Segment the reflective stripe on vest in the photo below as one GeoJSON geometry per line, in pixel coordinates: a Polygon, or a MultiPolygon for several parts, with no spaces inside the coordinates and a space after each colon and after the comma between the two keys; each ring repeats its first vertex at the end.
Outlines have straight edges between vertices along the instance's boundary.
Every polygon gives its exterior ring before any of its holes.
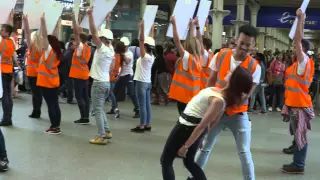
{"type": "Polygon", "coordinates": [[[81,59],[81,58],[77,56],[73,56],[73,58],[79,62],[81,64],[87,64],[86,60],[87,56],[85,56],[88,52],[89,47],[82,46],[85,48],[83,48],[84,50],[83,55],[82,55],[84,59],[81,59]]]}
{"type": "Polygon", "coordinates": [[[71,67],[77,68],[83,70],[89,70],[87,67],[83,67],[75,64],[72,64],[71,67]]]}
{"type": "Polygon", "coordinates": [[[6,40],[3,40],[3,47],[1,52],[0,53],[1,57],[1,64],[6,64],[13,65],[12,57],[8,57],[4,55],[3,55],[7,48],[7,45],[6,40]],[[9,61],[7,62],[2,61],[3,60],[9,61]]]}
{"type": "Polygon", "coordinates": [[[186,85],[176,81],[172,81],[171,85],[172,84],[174,84],[181,87],[185,89],[187,89],[191,91],[195,91],[200,90],[200,87],[194,87],[186,85]]]}
{"type": "MultiPolygon", "coordinates": [[[[194,74],[194,69],[196,65],[193,59],[192,61],[192,65],[191,69],[192,75],[191,75],[184,71],[180,71],[177,67],[175,73],[179,75],[184,77],[193,81],[199,80],[199,77],[195,77],[194,74]]],[[[186,89],[194,91],[202,89],[200,87],[200,85],[195,87],[191,87],[180,83],[175,81],[176,80],[172,80],[172,83],[183,88],[187,88],[186,89]]],[[[182,64],[182,70],[183,68],[183,62],[181,62],[182,64]]],[[[188,61],[188,65],[190,60],[190,58],[188,61]]],[[[181,61],[183,60],[181,59],[180,59],[181,61]]],[[[188,68],[190,68],[189,66],[188,68]]]]}
{"type": "Polygon", "coordinates": [[[52,65],[54,61],[55,55],[55,54],[54,52],[50,59],[48,64],[46,63],[44,62],[46,61],[41,60],[40,64],[46,65],[45,66],[49,69],[55,70],[58,68],[56,67],[53,68],[52,65]]]}
{"type": "Polygon", "coordinates": [[[54,78],[60,75],[59,74],[59,73],[54,74],[54,75],[43,72],[39,72],[37,73],[50,78],[54,78]]]}
{"type": "Polygon", "coordinates": [[[36,56],[36,50],[34,50],[34,46],[32,46],[31,51],[32,52],[30,58],[29,56],[28,60],[33,61],[39,62],[38,61],[41,59],[39,58],[35,58],[36,56]]]}
{"type": "Polygon", "coordinates": [[[38,68],[36,65],[32,64],[28,64],[25,66],[29,66],[34,68],[38,68]]]}
{"type": "Polygon", "coordinates": [[[308,92],[304,92],[303,90],[299,88],[287,87],[286,86],[286,90],[293,92],[299,92],[303,93],[307,95],[310,94],[308,92]]]}
{"type": "Polygon", "coordinates": [[[287,79],[293,79],[297,81],[302,84],[309,86],[311,85],[311,82],[309,82],[309,78],[311,69],[309,62],[308,61],[307,67],[307,71],[306,80],[304,80],[300,78],[298,77],[300,76],[295,75],[294,71],[296,70],[297,66],[298,65],[295,65],[292,71],[292,74],[290,75],[285,79],[289,80],[287,79]]]}

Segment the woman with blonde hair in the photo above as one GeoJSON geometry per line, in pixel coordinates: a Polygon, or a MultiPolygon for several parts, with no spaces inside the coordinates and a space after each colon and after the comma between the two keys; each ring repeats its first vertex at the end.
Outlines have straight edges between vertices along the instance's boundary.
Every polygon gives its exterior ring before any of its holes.
{"type": "MultiPolygon", "coordinates": [[[[201,51],[201,44],[199,40],[194,36],[194,23],[192,19],[190,19],[189,28],[190,28],[189,37],[184,43],[184,46],[181,44],[178,32],[177,27],[176,21],[174,16],[172,16],[170,21],[172,25],[173,31],[173,38],[177,49],[180,56],[176,63],[176,67],[175,71],[171,85],[169,94],[169,98],[176,100],[179,113],[181,114],[184,110],[187,104],[200,90],[200,73],[201,65],[200,67],[201,51]]],[[[197,29],[200,27],[196,27],[197,29]]]]}
{"type": "Polygon", "coordinates": [[[30,32],[29,24],[27,15],[24,15],[23,17],[25,34],[28,51],[26,58],[26,71],[30,88],[31,88],[32,96],[33,111],[32,112],[29,116],[31,118],[40,118],[41,114],[42,96],[41,88],[36,85],[37,81],[37,77],[38,73],[37,70],[39,63],[41,57],[43,52],[43,42],[42,37],[39,32],[40,31],[35,31],[31,33],[30,32]]]}

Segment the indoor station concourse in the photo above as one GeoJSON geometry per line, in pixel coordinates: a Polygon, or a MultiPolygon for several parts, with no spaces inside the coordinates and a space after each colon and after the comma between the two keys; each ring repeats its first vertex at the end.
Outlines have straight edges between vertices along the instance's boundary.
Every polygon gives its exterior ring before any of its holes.
{"type": "MultiPolygon", "coordinates": [[[[178,114],[175,102],[171,102],[167,105],[152,106],[152,131],[145,133],[133,133],[129,130],[138,123],[139,119],[132,119],[132,105],[128,98],[123,102],[118,102],[121,109],[121,118],[116,118],[112,115],[106,115],[112,129],[113,137],[106,146],[92,145],[88,143],[88,138],[96,134],[96,127],[94,118],[90,116],[90,125],[85,126],[75,125],[73,121],[80,117],[77,105],[66,104],[61,97],[61,126],[64,132],[58,136],[45,135],[42,131],[48,127],[49,121],[46,104],[42,104],[42,115],[40,119],[32,119],[28,117],[32,109],[31,95],[20,91],[18,97],[14,99],[13,120],[13,127],[0,127],[5,137],[10,166],[9,171],[0,174],[0,180],[162,180],[160,158],[164,145],[169,134],[178,119],[178,114]]],[[[257,39],[257,51],[262,52],[266,50],[286,50],[291,48],[292,41],[287,37],[291,28],[281,24],[293,22],[296,10],[301,4],[302,0],[212,0],[211,21],[209,31],[213,41],[212,49],[220,48],[229,38],[236,37],[239,33],[237,27],[249,23],[258,28],[260,33],[257,39]],[[278,27],[271,27],[278,24],[278,27]],[[264,15],[259,15],[263,11],[264,15]]],[[[256,180],[320,180],[320,161],[319,157],[320,147],[319,97],[318,88],[315,100],[315,107],[316,116],[312,123],[312,131],[308,132],[309,145],[306,170],[304,175],[295,176],[281,173],[281,165],[292,162],[292,155],[283,154],[282,149],[290,146],[293,138],[290,134],[287,122],[283,122],[283,118],[280,113],[275,111],[264,114],[254,113],[249,114],[252,125],[252,131],[251,150],[255,167],[256,180]]],[[[209,180],[242,180],[242,175],[240,162],[232,132],[226,128],[221,134],[212,152],[208,163],[204,170],[209,180]]],[[[161,11],[165,12],[160,25],[156,23],[156,36],[160,41],[164,39],[170,16],[175,4],[175,0],[119,0],[120,6],[140,8],[140,17],[143,16],[143,9],[148,4],[164,6],[161,11]]],[[[320,49],[320,24],[320,0],[311,0],[308,8],[318,11],[306,24],[315,28],[305,29],[305,37],[312,43],[311,47],[313,54],[318,54],[320,49]]],[[[184,167],[181,158],[174,161],[176,180],[187,180],[188,172],[184,167]]],[[[19,0],[15,10],[18,15],[23,5],[23,0],[19,0]]],[[[124,30],[121,25],[115,24],[120,38],[124,30]]],[[[110,110],[111,102],[105,102],[105,111],[110,110]]],[[[66,33],[60,33],[62,39],[68,39],[66,33]]],[[[137,32],[130,31],[133,37],[137,36],[137,32]]]]}

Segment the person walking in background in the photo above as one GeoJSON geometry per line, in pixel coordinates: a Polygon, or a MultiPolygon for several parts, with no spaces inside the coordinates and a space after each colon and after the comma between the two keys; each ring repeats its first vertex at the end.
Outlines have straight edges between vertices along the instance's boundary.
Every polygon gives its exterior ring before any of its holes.
{"type": "Polygon", "coordinates": [[[171,75],[172,77],[175,71],[175,68],[176,62],[178,58],[176,51],[176,49],[173,43],[172,42],[168,42],[166,46],[166,48],[164,54],[164,58],[167,64],[167,66],[168,70],[171,75]]]}
{"type": "Polygon", "coordinates": [[[26,65],[27,67],[26,72],[28,79],[29,85],[31,89],[32,95],[33,112],[28,116],[31,118],[40,118],[41,114],[42,99],[42,95],[41,88],[36,85],[37,83],[37,76],[38,74],[37,69],[39,65],[40,59],[43,53],[43,41],[39,31],[35,31],[31,33],[30,32],[29,24],[27,15],[24,15],[23,18],[24,24],[24,28],[27,45],[29,47],[28,52],[28,54],[26,60],[26,65]]]}
{"type": "Polygon", "coordinates": [[[260,83],[255,89],[251,97],[250,103],[249,106],[248,112],[252,112],[253,111],[256,100],[256,96],[258,95],[260,100],[260,106],[261,110],[260,113],[264,114],[267,112],[266,105],[265,93],[264,89],[265,89],[264,85],[266,73],[265,60],[265,56],[261,53],[257,53],[256,56],[256,60],[259,61],[259,64],[261,68],[261,72],[260,83]]]}
{"type": "Polygon", "coordinates": [[[152,85],[151,84],[151,69],[155,59],[154,54],[155,41],[153,38],[153,32],[151,29],[149,36],[145,38],[144,35],[145,30],[144,27],[144,20],[141,20],[140,25],[140,35],[139,39],[140,57],[137,61],[134,79],[136,82],[135,86],[139,105],[140,109],[140,124],[136,127],[130,130],[133,132],[140,133],[147,131],[151,131],[151,121],[152,117],[151,112],[151,93],[150,95],[152,85]]]}
{"type": "Polygon", "coordinates": [[[75,41],[73,42],[75,46],[75,50],[73,54],[71,67],[70,68],[69,78],[73,80],[74,85],[75,95],[80,113],[80,118],[73,123],[80,124],[88,124],[89,120],[90,104],[88,92],[88,86],[89,72],[88,63],[91,56],[91,48],[86,44],[88,37],[87,33],[82,32],[78,32],[82,30],[77,23],[75,17],[74,13],[72,13],[72,18],[74,37],[75,41]]]}
{"type": "Polygon", "coordinates": [[[273,110],[273,104],[274,96],[276,96],[276,101],[275,108],[276,106],[276,111],[280,112],[283,106],[284,96],[284,74],[286,66],[284,61],[285,55],[284,53],[281,53],[277,54],[276,59],[272,61],[268,70],[268,82],[270,86],[269,91],[270,91],[269,102],[269,107],[268,109],[271,113],[273,110]]]}
{"type": "Polygon", "coordinates": [[[140,58],[140,54],[139,41],[138,39],[133,39],[130,46],[128,47],[129,51],[131,51],[133,54],[133,70],[135,73],[136,67],[136,63],[139,58],[140,58]]]}

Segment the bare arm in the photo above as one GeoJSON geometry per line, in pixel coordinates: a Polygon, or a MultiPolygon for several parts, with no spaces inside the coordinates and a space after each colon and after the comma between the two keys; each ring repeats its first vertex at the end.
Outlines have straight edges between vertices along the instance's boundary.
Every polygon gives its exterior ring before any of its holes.
{"type": "Polygon", "coordinates": [[[177,33],[177,28],[176,21],[174,16],[172,16],[170,21],[172,25],[173,31],[173,39],[174,41],[179,54],[180,54],[180,57],[183,57],[185,50],[182,45],[180,41],[178,31],[177,33]]]}
{"type": "Polygon", "coordinates": [[[144,41],[145,40],[144,33],[144,20],[142,19],[140,23],[140,29],[139,42],[140,54],[141,58],[145,57],[145,56],[146,52],[145,54],[144,41]]]}
{"type": "Polygon", "coordinates": [[[43,38],[43,42],[44,48],[43,46],[44,50],[47,50],[49,46],[48,37],[47,37],[48,35],[46,23],[45,14],[44,12],[43,15],[41,17],[41,30],[43,38]]]}
{"type": "Polygon", "coordinates": [[[149,33],[149,37],[155,38],[154,37],[154,29],[155,27],[153,23],[151,29],[149,33]]]}
{"type": "Polygon", "coordinates": [[[73,31],[75,40],[75,44],[77,48],[80,44],[80,35],[79,30],[80,28],[77,23],[76,20],[74,13],[73,12],[71,16],[72,16],[73,31]]]}
{"type": "Polygon", "coordinates": [[[54,36],[57,38],[59,37],[59,32],[60,28],[59,30],[61,22],[61,18],[59,18],[59,19],[52,34],[54,36]]]}
{"type": "Polygon", "coordinates": [[[13,26],[14,10],[13,8],[10,13],[8,18],[7,23],[8,24],[12,26],[13,26]]]}
{"type": "Polygon", "coordinates": [[[299,8],[296,13],[297,15],[298,21],[296,30],[294,39],[296,55],[299,62],[303,62],[305,53],[303,52],[303,48],[301,42],[301,41],[303,37],[303,30],[305,14],[303,13],[302,12],[300,8],[299,8]]]}
{"type": "Polygon", "coordinates": [[[111,16],[111,12],[107,14],[106,19],[106,29],[111,29],[110,18],[111,16]]]}
{"type": "Polygon", "coordinates": [[[29,26],[28,17],[27,15],[23,15],[23,21],[24,29],[26,40],[27,46],[29,49],[30,50],[32,45],[31,40],[31,34],[29,26]]]}
{"type": "MultiPolygon", "coordinates": [[[[194,21],[194,23],[196,26],[196,30],[197,38],[200,42],[201,46],[201,52],[200,52],[202,56],[204,53],[204,48],[202,35],[200,31],[199,22],[198,18],[197,17],[194,21]]],[[[194,27],[193,25],[192,27],[194,27]]]]}
{"type": "Polygon", "coordinates": [[[194,37],[194,33],[195,35],[194,30],[194,23],[192,19],[190,19],[189,26],[189,30],[190,38],[194,37]]]}
{"type": "Polygon", "coordinates": [[[214,87],[215,83],[216,83],[217,79],[218,72],[216,71],[212,71],[212,73],[207,82],[207,87],[214,87]]]}
{"type": "Polygon", "coordinates": [[[90,9],[88,9],[89,22],[89,26],[92,36],[92,40],[95,45],[96,45],[97,49],[99,49],[101,47],[102,43],[98,35],[98,32],[94,22],[93,13],[93,11],[91,7],[90,9]]]}
{"type": "Polygon", "coordinates": [[[205,29],[206,29],[204,33],[204,36],[207,38],[209,38],[210,34],[209,36],[209,22],[207,18],[206,20],[205,29]]]}

